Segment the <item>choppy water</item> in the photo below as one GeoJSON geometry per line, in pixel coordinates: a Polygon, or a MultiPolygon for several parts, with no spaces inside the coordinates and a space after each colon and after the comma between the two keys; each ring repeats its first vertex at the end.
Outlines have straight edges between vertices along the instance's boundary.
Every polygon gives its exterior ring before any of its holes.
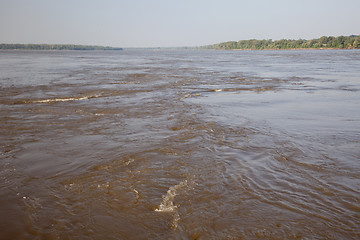
{"type": "Polygon", "coordinates": [[[0,239],[360,239],[360,50],[301,51],[195,51],[41,52],[1,51],[0,57],[0,239]]]}

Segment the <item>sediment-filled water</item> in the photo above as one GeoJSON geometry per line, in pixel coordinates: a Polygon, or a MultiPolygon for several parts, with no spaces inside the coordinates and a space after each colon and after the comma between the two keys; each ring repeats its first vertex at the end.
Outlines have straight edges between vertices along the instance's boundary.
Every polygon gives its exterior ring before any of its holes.
{"type": "Polygon", "coordinates": [[[360,239],[360,50],[247,51],[125,50],[121,51],[0,51],[0,239],[360,239]]]}

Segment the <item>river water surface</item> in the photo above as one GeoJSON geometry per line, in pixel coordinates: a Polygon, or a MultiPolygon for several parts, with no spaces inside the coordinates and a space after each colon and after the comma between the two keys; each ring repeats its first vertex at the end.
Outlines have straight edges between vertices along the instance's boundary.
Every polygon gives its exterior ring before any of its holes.
{"type": "Polygon", "coordinates": [[[360,239],[360,50],[243,51],[166,51],[145,51],[125,50],[118,51],[0,51],[0,239],[360,239]]]}

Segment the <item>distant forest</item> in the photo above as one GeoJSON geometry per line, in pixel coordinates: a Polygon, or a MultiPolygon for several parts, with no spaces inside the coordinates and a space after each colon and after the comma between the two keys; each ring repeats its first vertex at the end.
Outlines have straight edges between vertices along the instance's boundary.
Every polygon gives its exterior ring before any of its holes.
{"type": "Polygon", "coordinates": [[[122,50],[122,48],[105,47],[101,46],[80,45],[62,44],[0,44],[0,49],[13,50],[122,50]]]}
{"type": "Polygon", "coordinates": [[[350,36],[340,36],[336,37],[330,36],[324,36],[318,39],[307,40],[301,39],[298,40],[284,39],[273,41],[271,39],[267,40],[258,40],[254,39],[248,40],[232,41],[201,47],[207,49],[231,50],[232,49],[256,50],[269,49],[320,49],[324,48],[331,49],[360,49],[360,35],[352,35],[350,36]]]}

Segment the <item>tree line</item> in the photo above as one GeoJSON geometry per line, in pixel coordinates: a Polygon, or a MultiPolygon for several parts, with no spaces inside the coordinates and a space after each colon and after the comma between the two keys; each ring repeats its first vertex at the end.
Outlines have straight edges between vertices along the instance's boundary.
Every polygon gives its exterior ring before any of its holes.
{"type": "Polygon", "coordinates": [[[0,49],[9,50],[122,50],[122,48],[107,47],[101,46],[81,45],[61,44],[0,44],[0,49]]]}
{"type": "Polygon", "coordinates": [[[225,42],[217,44],[205,46],[201,48],[208,49],[217,49],[222,50],[241,49],[257,50],[268,49],[309,49],[307,48],[316,49],[326,48],[329,49],[360,49],[360,35],[352,35],[350,36],[340,36],[336,37],[332,36],[324,36],[320,38],[316,39],[307,40],[301,39],[297,40],[287,39],[283,39],[274,41],[270,39],[268,40],[258,40],[254,39],[248,40],[233,41],[225,42]]]}

